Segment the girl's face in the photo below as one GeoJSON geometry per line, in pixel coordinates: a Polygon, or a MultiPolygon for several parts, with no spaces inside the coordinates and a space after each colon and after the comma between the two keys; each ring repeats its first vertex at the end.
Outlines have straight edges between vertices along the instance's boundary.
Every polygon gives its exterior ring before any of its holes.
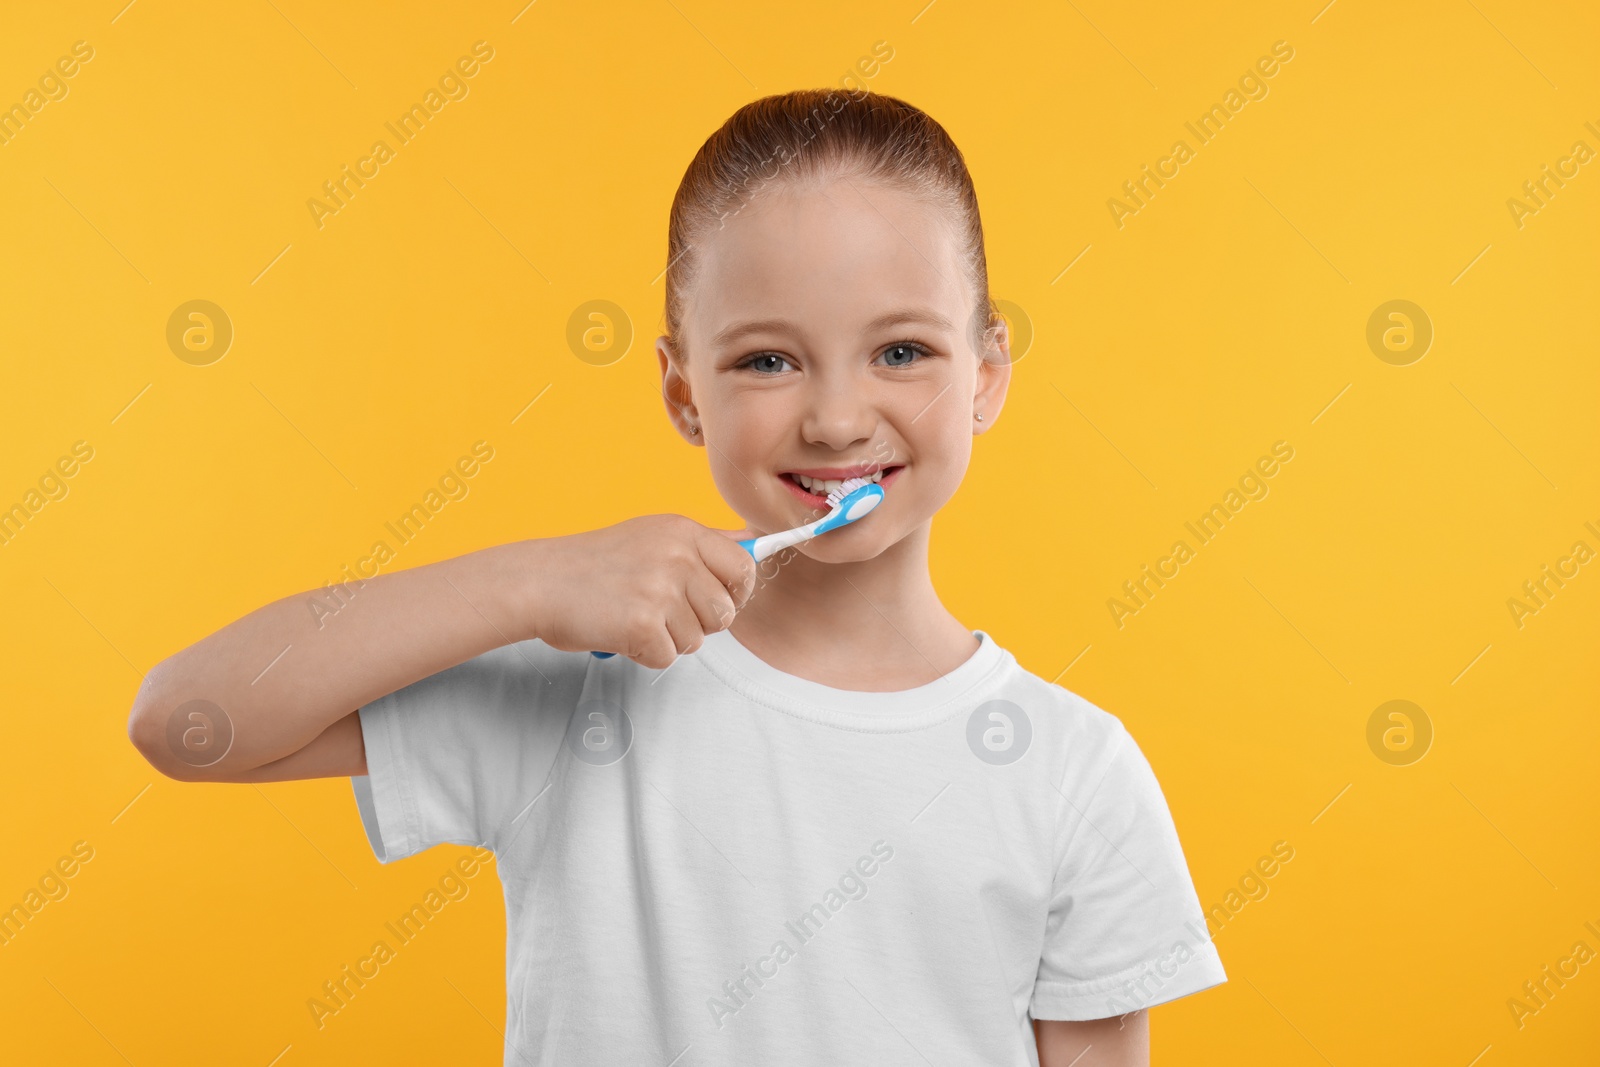
{"type": "Polygon", "coordinates": [[[928,521],[956,491],[969,463],[973,435],[994,426],[1009,379],[1009,346],[1003,330],[985,362],[972,347],[974,294],[967,283],[951,221],[943,213],[901,191],[846,175],[809,188],[787,183],[764,191],[695,246],[700,269],[685,307],[683,365],[671,361],[665,336],[656,341],[669,413],[687,441],[708,446],[711,473],[722,496],[754,532],[767,533],[799,526],[825,514],[825,491],[809,493],[796,475],[827,479],[880,472],[886,499],[865,518],[806,543],[800,551],[822,563],[872,559],[928,521]]]}

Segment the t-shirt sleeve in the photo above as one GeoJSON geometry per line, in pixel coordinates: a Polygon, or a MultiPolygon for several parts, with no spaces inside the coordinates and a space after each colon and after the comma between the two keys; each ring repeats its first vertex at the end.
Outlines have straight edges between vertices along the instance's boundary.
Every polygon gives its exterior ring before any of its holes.
{"type": "Polygon", "coordinates": [[[351,778],[358,810],[376,859],[385,865],[442,843],[484,845],[499,852],[515,830],[520,817],[544,788],[583,686],[590,654],[558,650],[537,639],[504,645],[414,683],[358,708],[368,774],[351,778]]]}
{"type": "Polygon", "coordinates": [[[1057,830],[1059,859],[1030,1014],[1036,1019],[1085,1020],[1113,1017],[1204,990],[1228,980],[1211,940],[1168,805],[1148,761],[1130,734],[1114,716],[1100,712],[1113,728],[1098,769],[1080,781],[1060,783],[1062,805],[1057,830]]]}

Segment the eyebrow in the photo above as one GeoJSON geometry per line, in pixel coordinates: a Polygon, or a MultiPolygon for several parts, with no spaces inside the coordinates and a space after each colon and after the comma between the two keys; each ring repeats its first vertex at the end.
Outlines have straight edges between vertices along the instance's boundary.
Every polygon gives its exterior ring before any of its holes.
{"type": "MultiPolygon", "coordinates": [[[[874,332],[898,325],[918,324],[946,330],[952,328],[949,319],[929,309],[911,307],[892,310],[867,323],[866,332],[874,332]]],[[[722,347],[752,334],[771,333],[800,333],[800,328],[788,319],[775,318],[771,319],[743,321],[732,324],[716,334],[711,342],[714,347],[722,347]]]]}

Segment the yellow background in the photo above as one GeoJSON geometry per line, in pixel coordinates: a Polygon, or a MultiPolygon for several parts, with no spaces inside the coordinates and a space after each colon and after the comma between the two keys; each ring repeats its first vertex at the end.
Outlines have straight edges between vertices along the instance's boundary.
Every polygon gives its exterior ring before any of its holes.
{"type": "Polygon", "coordinates": [[[389,569],[660,511],[736,526],[694,451],[670,431],[655,389],[667,207],[692,152],[739,105],[766,93],[837,83],[882,40],[894,56],[861,83],[929,110],[965,151],[982,200],[994,294],[1024,310],[1035,331],[1000,420],[935,529],[936,583],[957,616],[1125,721],[1159,774],[1208,909],[1281,839],[1296,854],[1216,936],[1231,981],[1152,1012],[1156,1063],[1544,1065],[1592,1062],[1600,1035],[1600,960],[1590,963],[1519,1029],[1506,1002],[1600,926],[1597,801],[1600,564],[1591,562],[1519,629],[1506,602],[1581,539],[1600,550],[1596,349],[1600,162],[1591,162],[1519,229],[1505,203],[1600,124],[1593,6],[1472,2],[1168,4],[829,3],[760,11],[735,3],[414,5],[105,3],[10,5],[0,39],[0,104],[19,100],[80,39],[96,54],[0,153],[1,507],[17,501],[80,439],[95,455],[0,553],[6,740],[0,748],[0,905],[10,906],[80,840],[95,856],[0,954],[0,1062],[23,1064],[499,1062],[504,1006],[501,892],[487,873],[319,1032],[305,1002],[435,883],[462,850],[447,846],[383,869],[370,854],[346,779],[255,786],[175,784],[150,770],[124,735],[141,671],[264,602],[337,578],[478,439],[496,455],[389,569]],[[1280,439],[1296,450],[1269,487],[1120,630],[1105,604],[1280,439]],[[319,230],[305,205],[479,39],[495,49],[469,88],[319,230]],[[1295,58],[1135,216],[1116,227],[1105,202],[1153,163],[1279,39],[1295,58]],[[1416,302],[1434,324],[1432,349],[1409,367],[1381,362],[1365,343],[1368,315],[1393,298],[1416,302]],[[224,359],[193,367],[167,348],[167,317],[192,298],[225,308],[236,334],[224,359]],[[633,347],[607,367],[577,359],[564,340],[570,313],[595,298],[627,309],[633,347]],[[1421,761],[1394,767],[1367,747],[1368,716],[1393,698],[1420,705],[1436,735],[1421,761]]]}

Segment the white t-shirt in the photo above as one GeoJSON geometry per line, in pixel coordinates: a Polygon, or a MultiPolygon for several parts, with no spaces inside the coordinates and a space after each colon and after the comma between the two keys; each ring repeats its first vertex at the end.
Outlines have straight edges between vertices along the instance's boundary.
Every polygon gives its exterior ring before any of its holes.
{"type": "Polygon", "coordinates": [[[1163,794],[1142,752],[1116,717],[1026,671],[982,630],[978,652],[939,680],[910,690],[872,693],[835,689],[776,670],[721,630],[663,672],[528,640],[500,647],[360,708],[369,775],[351,780],[374,854],[386,864],[448,841],[492,849],[507,902],[507,1067],[515,1065],[1025,1064],[1038,1065],[1030,1020],[1110,1018],[1225,982],[1163,794]]]}

